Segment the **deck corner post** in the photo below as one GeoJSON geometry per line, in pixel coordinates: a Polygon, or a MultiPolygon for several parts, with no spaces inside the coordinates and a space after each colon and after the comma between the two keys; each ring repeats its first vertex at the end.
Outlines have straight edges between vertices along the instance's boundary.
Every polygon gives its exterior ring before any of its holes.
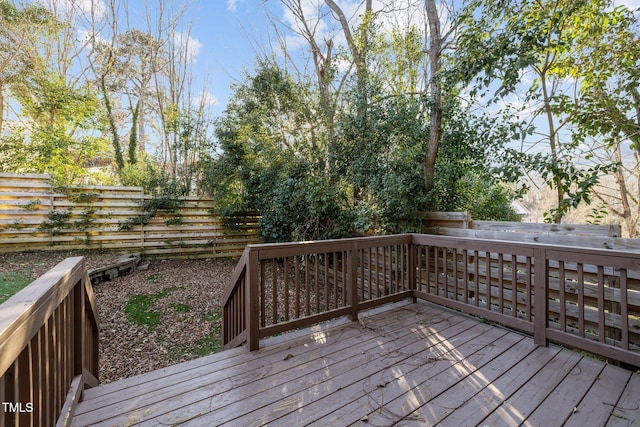
{"type": "Polygon", "coordinates": [[[259,286],[260,286],[258,273],[259,269],[259,255],[257,250],[252,250],[249,247],[249,253],[245,275],[246,296],[245,305],[246,324],[248,329],[247,340],[248,346],[250,351],[254,351],[259,349],[259,286]]]}
{"type": "Polygon", "coordinates": [[[546,250],[542,247],[534,250],[534,331],[534,341],[536,345],[546,347],[548,346],[547,332],[548,316],[548,263],[546,255],[546,250]]]}
{"type": "Polygon", "coordinates": [[[353,321],[357,321],[359,309],[358,305],[357,284],[357,249],[354,247],[346,251],[347,263],[347,275],[346,279],[347,295],[347,301],[348,305],[351,309],[349,317],[353,321]]]}

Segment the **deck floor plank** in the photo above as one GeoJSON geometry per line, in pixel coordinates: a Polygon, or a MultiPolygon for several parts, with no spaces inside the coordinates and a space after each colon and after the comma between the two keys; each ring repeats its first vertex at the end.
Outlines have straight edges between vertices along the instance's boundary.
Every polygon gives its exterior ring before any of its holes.
{"type": "Polygon", "coordinates": [[[636,426],[640,425],[640,374],[634,372],[626,385],[626,386],[617,404],[612,409],[611,415],[607,423],[607,427],[636,426]]]}
{"type": "MultiPolygon", "coordinates": [[[[207,416],[195,420],[196,424],[202,421],[213,421],[213,425],[221,425],[222,421],[244,426],[259,425],[275,421],[282,425],[298,425],[302,422],[308,422],[313,419],[312,403],[324,397],[331,399],[339,391],[339,405],[351,400],[362,393],[363,388],[361,383],[369,381],[378,384],[375,378],[380,372],[384,372],[388,366],[396,366],[399,370],[402,362],[409,360],[415,361],[427,357],[435,351],[438,344],[443,338],[428,336],[416,342],[415,337],[406,345],[393,348],[376,348],[370,353],[361,353],[362,357],[350,363],[353,367],[349,369],[336,369],[332,366],[330,376],[312,378],[307,387],[293,394],[284,393],[280,390],[274,390],[276,395],[251,411],[245,411],[243,416],[232,419],[211,419],[207,416]],[[294,415],[294,420],[287,420],[280,417],[298,414],[299,418],[294,415]],[[297,412],[302,406],[304,410],[304,414],[297,412]],[[268,402],[274,402],[269,405],[264,405],[268,402]]],[[[442,331],[443,334],[459,337],[461,342],[475,340],[483,331],[473,322],[464,321],[442,331]]],[[[313,406],[321,411],[320,417],[330,412],[330,402],[324,402],[313,406]]]]}
{"type": "MultiPolygon", "coordinates": [[[[248,352],[242,347],[221,352],[125,379],[85,390],[85,399],[96,405],[108,405],[125,400],[123,394],[128,398],[138,395],[142,396],[167,385],[175,385],[182,382],[186,382],[207,373],[207,367],[213,367],[218,370],[256,360],[255,354],[260,354],[265,359],[278,352],[278,346],[268,346],[255,353],[248,352]],[[125,388],[130,388],[129,393],[122,393],[125,388]]],[[[304,346],[305,350],[311,351],[319,342],[309,343],[309,336],[315,331],[320,331],[327,343],[337,339],[348,338],[340,329],[340,325],[352,323],[342,319],[337,319],[333,328],[325,329],[321,326],[316,326],[304,331],[297,331],[287,334],[287,342],[290,347],[304,346]]],[[[412,317],[414,312],[410,309],[402,309],[408,304],[396,303],[392,307],[398,308],[397,319],[401,321],[408,317],[412,317]]],[[[385,317],[374,317],[380,310],[370,310],[372,316],[368,321],[375,325],[386,322],[385,317]]],[[[364,336],[354,329],[351,339],[364,339],[364,336]]],[[[282,340],[279,336],[263,340],[268,343],[277,343],[282,340]]],[[[83,409],[94,410],[85,406],[83,409]]],[[[430,312],[424,311],[425,315],[430,312]]]]}
{"type": "MultiPolygon", "coordinates": [[[[374,366],[376,361],[376,351],[392,352],[403,346],[414,345],[418,341],[407,328],[400,328],[364,343],[348,346],[338,352],[330,352],[332,347],[325,347],[324,351],[316,352],[316,364],[308,362],[291,367],[287,367],[297,356],[285,361],[289,353],[283,353],[281,367],[278,374],[269,379],[261,379],[259,386],[249,384],[237,388],[223,401],[217,401],[215,408],[209,408],[204,420],[198,419],[195,423],[217,425],[256,410],[264,411],[263,407],[274,401],[280,412],[287,409],[290,401],[287,397],[328,379],[347,373],[362,369],[381,369],[385,361],[380,361],[378,366],[374,366]]],[[[454,317],[441,320],[452,326],[450,328],[465,330],[472,328],[475,324],[459,317],[454,317]]],[[[172,423],[176,420],[170,415],[160,418],[161,422],[172,423]]],[[[238,425],[247,425],[235,420],[238,425]]],[[[424,348],[424,343],[418,344],[424,348]]],[[[201,407],[201,404],[191,406],[201,407]]],[[[202,415],[199,411],[196,416],[202,415]]],[[[298,405],[294,400],[293,405],[298,405]]],[[[182,422],[186,419],[181,417],[182,422]]]]}
{"type": "Polygon", "coordinates": [[[546,397],[578,363],[582,359],[582,355],[574,352],[561,351],[546,366],[536,373],[526,384],[522,384],[519,390],[510,397],[501,405],[488,417],[482,421],[484,425],[497,426],[506,426],[508,427],[523,424],[528,417],[546,397]]]}
{"type": "MultiPolygon", "coordinates": [[[[421,366],[409,375],[400,376],[394,383],[394,390],[388,386],[383,389],[372,390],[367,403],[369,411],[363,418],[372,425],[392,425],[401,422],[419,422],[433,425],[438,421],[437,411],[432,411],[431,402],[446,394],[464,380],[472,378],[477,368],[493,362],[500,363],[504,361],[502,357],[506,350],[518,345],[524,339],[521,335],[514,333],[509,333],[499,336],[490,330],[482,336],[486,341],[475,341],[474,346],[481,343],[481,347],[470,348],[458,347],[450,354],[451,363],[446,370],[442,370],[435,375],[429,375],[433,368],[428,365],[421,366]],[[428,408],[420,408],[428,401],[428,408]]],[[[358,424],[360,419],[347,418],[349,414],[343,414],[343,419],[337,420],[339,424],[351,425],[358,424]]],[[[446,405],[449,396],[436,402],[435,406],[446,405]]],[[[360,413],[366,408],[362,405],[360,413]]],[[[319,424],[329,424],[323,422],[319,424]]]]}
{"type": "MultiPolygon", "coordinates": [[[[528,340],[523,339],[508,347],[504,348],[504,352],[494,358],[484,365],[477,365],[475,370],[471,370],[469,375],[460,379],[457,383],[438,396],[430,400],[419,409],[410,414],[405,414],[405,418],[410,416],[425,421],[431,425],[438,423],[455,411],[479,392],[489,386],[504,373],[504,367],[519,363],[535,350],[536,346],[528,340]]],[[[517,338],[517,334],[512,334],[517,338]]]]}
{"type": "MultiPolygon", "coordinates": [[[[189,371],[180,370],[179,376],[188,373],[188,378],[180,382],[174,375],[156,379],[150,382],[144,380],[146,375],[141,375],[137,385],[127,383],[127,388],[118,393],[109,390],[109,395],[116,397],[120,412],[114,412],[112,406],[117,401],[109,400],[104,405],[99,396],[94,396],[93,401],[81,408],[74,420],[77,425],[89,424],[91,419],[96,417],[114,425],[130,422],[141,414],[146,418],[171,413],[173,418],[176,409],[180,409],[180,416],[171,422],[183,421],[197,415],[211,411],[211,399],[217,396],[216,407],[225,406],[226,401],[234,402],[247,397],[241,394],[245,389],[252,395],[269,388],[266,381],[280,381],[284,383],[295,380],[297,371],[299,377],[305,375],[304,364],[330,357],[335,353],[357,346],[359,352],[366,350],[366,346],[376,345],[371,336],[361,332],[362,324],[367,331],[375,331],[381,342],[391,342],[409,334],[406,328],[406,322],[432,324],[440,322],[463,321],[462,317],[432,309],[419,312],[409,309],[400,309],[393,313],[396,322],[389,322],[387,315],[375,315],[360,323],[350,323],[321,332],[321,339],[308,332],[295,347],[286,342],[278,346],[267,347],[253,354],[245,350],[242,356],[228,359],[189,371]],[[291,352],[290,348],[296,348],[296,356],[285,362],[284,360],[291,352]],[[273,376],[281,371],[285,371],[286,378],[273,376]],[[313,351],[316,347],[326,349],[327,353],[313,351]],[[251,382],[259,378],[262,382],[256,387],[251,382]],[[220,396],[232,387],[233,391],[220,396]],[[98,408],[94,401],[98,401],[102,404],[98,408]],[[292,369],[302,364],[302,369],[292,369]]],[[[151,420],[150,425],[156,424],[151,420]]]]}
{"type": "Polygon", "coordinates": [[[604,367],[600,361],[587,357],[583,357],[579,362],[554,390],[545,399],[528,418],[528,422],[534,425],[551,425],[562,422],[564,424],[571,414],[576,411],[579,403],[590,389],[601,373],[604,367]]]}
{"type": "Polygon", "coordinates": [[[566,427],[583,427],[589,425],[605,425],[610,416],[609,413],[601,410],[602,404],[615,408],[633,372],[622,368],[607,364],[589,391],[578,405],[565,424],[566,427]]]}
{"type": "Polygon", "coordinates": [[[631,425],[640,422],[640,375],[556,346],[536,347],[531,338],[425,302],[394,304],[362,314],[358,323],[343,319],[264,340],[259,351],[252,352],[239,348],[87,390],[73,420],[75,425],[228,425],[441,425],[548,425],[549,420],[568,419],[567,425],[586,425],[597,420],[598,425],[631,425]]]}
{"type": "Polygon", "coordinates": [[[528,381],[560,352],[560,347],[538,347],[519,362],[506,370],[502,375],[447,416],[442,421],[448,425],[457,426],[466,426],[475,425],[471,420],[481,420],[490,414],[524,384],[528,381]]]}

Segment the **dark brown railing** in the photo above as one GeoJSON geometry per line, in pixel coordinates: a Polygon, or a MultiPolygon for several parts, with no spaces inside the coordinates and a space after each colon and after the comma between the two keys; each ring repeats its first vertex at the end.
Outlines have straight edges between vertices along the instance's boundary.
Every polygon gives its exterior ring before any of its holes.
{"type": "Polygon", "coordinates": [[[81,398],[84,388],[98,385],[98,322],[92,288],[81,256],[66,259],[1,305],[0,312],[0,399],[3,403],[3,411],[0,417],[0,426],[33,426],[70,425],[76,405],[81,398]]]}
{"type": "Polygon", "coordinates": [[[340,316],[347,315],[356,320],[359,311],[393,301],[397,301],[412,295],[411,234],[360,239],[348,239],[293,243],[248,245],[237,267],[223,300],[223,340],[226,348],[233,347],[248,341],[250,349],[257,350],[259,339],[340,316]]]}
{"type": "Polygon", "coordinates": [[[360,310],[408,297],[424,299],[532,334],[537,344],[546,345],[549,340],[640,367],[640,253],[632,252],[429,235],[407,234],[402,235],[297,243],[250,245],[245,251],[225,295],[224,304],[224,345],[231,348],[247,341],[251,350],[257,349],[261,338],[343,315],[356,319],[360,310]]]}

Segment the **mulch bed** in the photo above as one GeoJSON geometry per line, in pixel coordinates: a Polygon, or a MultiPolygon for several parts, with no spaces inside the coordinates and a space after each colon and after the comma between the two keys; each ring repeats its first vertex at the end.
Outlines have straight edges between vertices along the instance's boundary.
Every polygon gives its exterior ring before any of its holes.
{"type": "MultiPolygon", "coordinates": [[[[100,383],[106,383],[168,366],[220,350],[221,310],[221,300],[224,289],[236,265],[235,260],[151,260],[148,269],[140,271],[94,286],[100,324],[100,383]],[[128,305],[130,311],[133,303],[139,300],[145,302],[142,307],[143,318],[146,313],[152,324],[142,324],[131,320],[131,315],[125,312],[128,305]]],[[[85,261],[88,269],[106,266],[119,258],[121,254],[88,252],[30,252],[28,253],[0,254],[0,273],[19,272],[33,279],[37,278],[59,262],[70,256],[85,256],[85,261]]]]}

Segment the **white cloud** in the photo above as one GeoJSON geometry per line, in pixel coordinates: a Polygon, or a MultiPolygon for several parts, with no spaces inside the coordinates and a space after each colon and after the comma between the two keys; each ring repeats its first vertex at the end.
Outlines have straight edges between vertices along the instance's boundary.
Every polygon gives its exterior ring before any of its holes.
{"type": "Polygon", "coordinates": [[[625,6],[630,10],[633,10],[640,9],[640,0],[618,0],[614,2],[616,5],[625,6]]]}
{"type": "Polygon", "coordinates": [[[92,16],[99,18],[106,16],[107,13],[107,9],[104,3],[100,0],[47,0],[45,4],[47,8],[55,13],[60,18],[67,18],[80,15],[87,18],[92,16]]]}
{"type": "Polygon", "coordinates": [[[192,100],[192,105],[197,107],[200,106],[213,106],[219,104],[217,99],[210,91],[203,90],[197,97],[192,100]]]}
{"type": "Polygon", "coordinates": [[[243,1],[244,0],[227,0],[227,10],[231,11],[232,12],[236,12],[237,8],[237,4],[243,1]]]}
{"type": "Polygon", "coordinates": [[[175,32],[174,35],[174,41],[176,45],[180,52],[181,56],[186,53],[186,57],[182,58],[188,63],[192,63],[196,62],[197,57],[203,45],[198,39],[191,37],[191,35],[187,33],[175,32]]]}

